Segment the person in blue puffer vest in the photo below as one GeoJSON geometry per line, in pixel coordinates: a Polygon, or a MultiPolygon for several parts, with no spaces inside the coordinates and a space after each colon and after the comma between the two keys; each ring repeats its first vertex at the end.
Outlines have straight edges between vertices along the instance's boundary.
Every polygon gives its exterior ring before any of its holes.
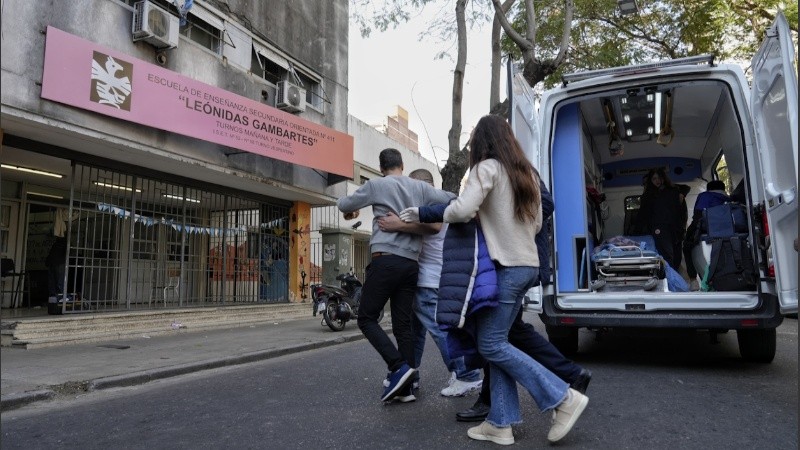
{"type": "MultiPolygon", "coordinates": [[[[449,224],[443,245],[442,255],[442,268],[439,285],[439,297],[436,310],[436,320],[440,328],[447,333],[447,347],[451,357],[464,357],[467,367],[483,367],[483,361],[478,354],[475,339],[475,323],[470,319],[474,313],[482,308],[496,306],[498,293],[496,272],[488,251],[484,237],[477,220],[473,219],[468,222],[449,224]]],[[[443,204],[420,208],[420,223],[438,223],[443,221],[442,216],[447,205],[443,204]]]]}

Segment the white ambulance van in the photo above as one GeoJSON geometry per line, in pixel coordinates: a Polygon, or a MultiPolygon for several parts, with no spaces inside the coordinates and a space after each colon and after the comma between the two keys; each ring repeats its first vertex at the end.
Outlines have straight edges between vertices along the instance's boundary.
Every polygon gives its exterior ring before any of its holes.
{"type": "Polygon", "coordinates": [[[519,75],[513,75],[511,86],[511,123],[520,142],[554,197],[555,210],[551,226],[551,284],[530,290],[526,307],[540,313],[551,342],[568,355],[578,351],[580,327],[599,332],[612,329],[683,329],[706,330],[712,334],[736,331],[741,357],[750,361],[771,362],[776,350],[776,330],[785,315],[797,313],[798,265],[798,181],[797,88],[794,49],[786,19],[780,14],[752,62],[751,83],[739,65],[715,64],[712,56],[699,56],[648,64],[564,75],[561,86],[543,93],[537,109],[531,88],[519,75]],[[632,235],[645,175],[651,168],[664,168],[673,183],[683,185],[689,219],[696,199],[710,180],[721,179],[741,215],[731,219],[732,236],[707,229],[692,251],[692,261],[700,277],[708,277],[736,256],[735,267],[749,266],[749,284],[734,290],[709,288],[715,280],[706,278],[701,290],[689,290],[684,265],[672,268],[660,257],[648,236],[632,235]],[[738,253],[730,253],[730,238],[736,238],[738,253]],[[728,252],[724,254],[720,243],[727,242],[728,252]]]}

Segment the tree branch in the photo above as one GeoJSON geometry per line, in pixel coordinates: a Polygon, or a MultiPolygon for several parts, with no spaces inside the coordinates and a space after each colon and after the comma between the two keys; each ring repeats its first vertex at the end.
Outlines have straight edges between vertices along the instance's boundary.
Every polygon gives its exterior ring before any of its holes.
{"type": "Polygon", "coordinates": [[[553,63],[556,67],[560,66],[566,58],[568,48],[570,47],[571,32],[574,9],[574,4],[573,0],[565,0],[565,15],[561,43],[557,56],[554,58],[553,63]]]}
{"type": "MultiPolygon", "coordinates": [[[[496,13],[493,22],[491,36],[491,65],[490,96],[489,105],[490,111],[499,101],[500,93],[501,57],[502,50],[501,47],[501,32],[502,28],[496,13]]],[[[508,11],[515,0],[506,0],[502,5],[504,14],[508,11]]]]}
{"type": "Polygon", "coordinates": [[[638,30],[639,30],[641,34],[637,34],[622,26],[617,22],[605,17],[599,16],[593,16],[596,20],[603,22],[617,29],[624,34],[632,38],[651,43],[664,50],[670,58],[676,58],[675,49],[666,42],[665,41],[653,38],[648,35],[634,25],[630,25],[638,30]]]}
{"type": "Polygon", "coordinates": [[[503,29],[508,37],[525,52],[533,52],[534,48],[533,43],[529,41],[524,37],[515,31],[507,19],[505,12],[503,12],[500,0],[492,0],[492,4],[494,5],[496,15],[503,29]]]}

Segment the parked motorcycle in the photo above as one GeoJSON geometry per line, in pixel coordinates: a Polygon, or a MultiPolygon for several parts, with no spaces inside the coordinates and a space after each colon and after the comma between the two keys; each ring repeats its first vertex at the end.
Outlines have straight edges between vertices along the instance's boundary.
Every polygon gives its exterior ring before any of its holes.
{"type": "MultiPolygon", "coordinates": [[[[357,318],[361,298],[362,284],[354,274],[352,267],[350,272],[338,275],[335,279],[340,282],[340,286],[316,284],[311,286],[313,315],[322,314],[321,325],[327,325],[332,331],[342,331],[349,320],[357,318]]],[[[383,318],[385,312],[381,311],[378,319],[379,323],[383,318]]]]}

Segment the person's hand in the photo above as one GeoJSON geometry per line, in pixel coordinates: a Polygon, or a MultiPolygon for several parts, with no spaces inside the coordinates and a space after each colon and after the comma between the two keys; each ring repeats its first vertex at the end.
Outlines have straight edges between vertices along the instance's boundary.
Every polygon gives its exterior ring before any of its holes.
{"type": "Polygon", "coordinates": [[[396,214],[390,212],[385,215],[377,219],[379,227],[382,231],[393,232],[402,231],[402,229],[405,224],[396,214]]]}
{"type": "Polygon", "coordinates": [[[400,212],[399,217],[405,222],[420,222],[419,215],[419,207],[411,207],[407,208],[400,212]]]}
{"type": "Polygon", "coordinates": [[[358,211],[348,212],[343,214],[344,219],[347,220],[351,220],[357,218],[359,215],[359,211],[357,210],[358,211]]]}

